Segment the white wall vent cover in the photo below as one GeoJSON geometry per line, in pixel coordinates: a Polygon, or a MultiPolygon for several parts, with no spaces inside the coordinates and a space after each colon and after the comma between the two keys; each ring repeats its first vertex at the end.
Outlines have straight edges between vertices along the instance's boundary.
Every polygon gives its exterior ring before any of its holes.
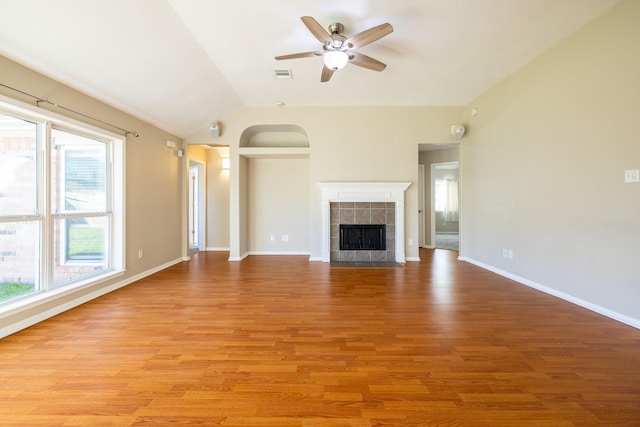
{"type": "Polygon", "coordinates": [[[292,79],[291,69],[276,69],[274,71],[276,78],[281,79],[292,79]]]}

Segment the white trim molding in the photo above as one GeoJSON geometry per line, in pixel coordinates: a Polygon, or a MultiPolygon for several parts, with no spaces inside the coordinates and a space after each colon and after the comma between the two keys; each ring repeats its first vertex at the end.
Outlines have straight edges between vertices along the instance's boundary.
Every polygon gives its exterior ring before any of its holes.
{"type": "Polygon", "coordinates": [[[320,182],[319,185],[322,191],[322,239],[323,245],[322,262],[330,262],[330,202],[395,202],[395,261],[405,263],[404,237],[405,225],[404,202],[406,189],[412,184],[409,182],[320,182]]]}
{"type": "Polygon", "coordinates": [[[229,256],[228,261],[241,261],[245,258],[249,256],[250,254],[249,252],[245,252],[239,256],[229,256]]]}
{"type": "Polygon", "coordinates": [[[459,261],[465,261],[524,285],[564,300],[620,322],[626,324],[635,328],[640,329],[640,319],[634,318],[611,310],[582,299],[544,285],[540,284],[489,265],[475,260],[464,257],[459,257],[459,261]]]}
{"type": "MultiPolygon", "coordinates": [[[[64,296],[77,292],[82,289],[74,288],[56,295],[45,295],[45,297],[24,305],[18,310],[13,310],[2,314],[0,318],[15,315],[19,315],[20,312],[29,313],[33,310],[38,311],[32,315],[26,315],[25,317],[0,328],[0,339],[36,324],[99,297],[128,285],[160,271],[182,262],[182,258],[171,261],[114,283],[83,295],[61,304],[55,301],[64,296]],[[46,307],[53,305],[50,309],[46,307]]],[[[102,282],[98,282],[86,287],[95,286],[102,282]]]]}
{"type": "Polygon", "coordinates": [[[269,256],[274,255],[283,256],[308,256],[311,254],[307,251],[249,251],[248,254],[252,256],[269,256]]]}

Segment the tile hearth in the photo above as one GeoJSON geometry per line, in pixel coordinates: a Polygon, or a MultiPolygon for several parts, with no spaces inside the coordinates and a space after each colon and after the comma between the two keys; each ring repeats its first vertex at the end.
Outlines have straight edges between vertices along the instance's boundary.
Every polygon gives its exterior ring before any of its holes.
{"type": "Polygon", "coordinates": [[[360,262],[356,261],[352,262],[344,261],[331,261],[330,266],[337,268],[398,268],[403,268],[404,265],[394,261],[366,261],[360,262]]]}

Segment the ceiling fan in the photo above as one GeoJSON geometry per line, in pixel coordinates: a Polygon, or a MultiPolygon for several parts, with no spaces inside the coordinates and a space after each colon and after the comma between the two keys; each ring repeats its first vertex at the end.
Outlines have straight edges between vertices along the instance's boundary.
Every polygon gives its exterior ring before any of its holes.
{"type": "Polygon", "coordinates": [[[318,56],[322,56],[324,61],[321,77],[321,82],[328,82],[335,71],[343,68],[349,63],[372,70],[381,71],[386,68],[386,64],[354,50],[365,46],[393,32],[393,27],[387,23],[376,26],[347,38],[343,33],[345,27],[339,23],[333,23],[328,27],[329,33],[313,18],[309,16],[304,16],[300,18],[309,30],[322,44],[322,51],[315,51],[276,56],[275,60],[284,60],[318,56]]]}

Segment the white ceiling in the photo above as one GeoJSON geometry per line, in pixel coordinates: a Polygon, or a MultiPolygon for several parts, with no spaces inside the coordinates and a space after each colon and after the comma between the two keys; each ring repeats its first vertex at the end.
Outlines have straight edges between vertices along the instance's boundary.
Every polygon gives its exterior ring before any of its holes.
{"type": "Polygon", "coordinates": [[[338,0],[134,0],[0,0],[0,54],[141,118],[180,137],[186,137],[241,106],[272,106],[281,101],[290,106],[341,106],[392,105],[415,106],[464,105],[567,36],[614,5],[618,0],[338,0]],[[321,47],[299,18],[310,14],[326,28],[331,22],[343,23],[348,36],[388,21],[394,28],[394,33],[360,50],[388,65],[382,73],[350,65],[334,74],[330,82],[320,83],[322,59],[316,57],[276,62],[273,56],[315,50],[321,47]],[[275,79],[274,69],[291,68],[293,80],[275,79]]]}

